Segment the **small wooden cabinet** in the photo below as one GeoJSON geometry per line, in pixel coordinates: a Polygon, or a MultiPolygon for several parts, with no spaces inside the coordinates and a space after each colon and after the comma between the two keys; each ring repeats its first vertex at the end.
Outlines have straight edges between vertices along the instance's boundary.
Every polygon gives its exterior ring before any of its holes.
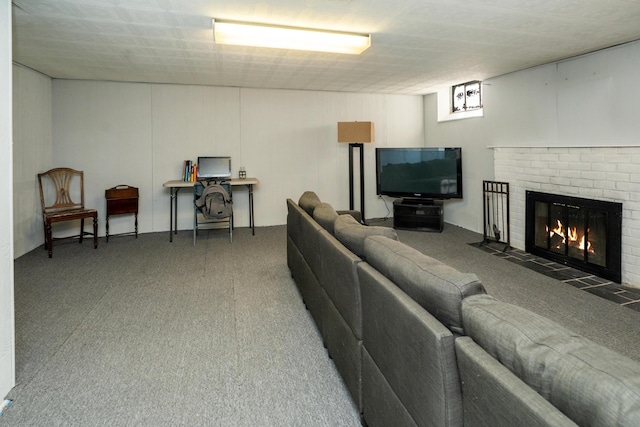
{"type": "MultiPolygon", "coordinates": [[[[110,215],[130,214],[134,214],[135,220],[135,230],[134,232],[137,239],[138,233],[138,204],[139,195],[138,188],[125,185],[118,185],[118,186],[105,190],[106,208],[106,240],[108,243],[109,237],[109,219],[110,215]]],[[[132,233],[123,233],[126,234],[134,234],[132,233]]]]}

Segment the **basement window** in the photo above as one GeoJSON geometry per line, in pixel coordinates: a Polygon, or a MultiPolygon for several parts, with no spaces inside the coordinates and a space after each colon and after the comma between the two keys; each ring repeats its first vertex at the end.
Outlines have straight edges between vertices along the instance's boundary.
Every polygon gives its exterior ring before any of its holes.
{"type": "Polygon", "coordinates": [[[481,87],[481,81],[473,81],[457,85],[452,87],[452,112],[455,113],[476,110],[482,108],[481,87]]]}
{"type": "Polygon", "coordinates": [[[443,87],[437,91],[437,122],[443,122],[472,118],[483,117],[482,89],[483,83],[480,81],[472,81],[460,84],[453,86],[443,87]]]}

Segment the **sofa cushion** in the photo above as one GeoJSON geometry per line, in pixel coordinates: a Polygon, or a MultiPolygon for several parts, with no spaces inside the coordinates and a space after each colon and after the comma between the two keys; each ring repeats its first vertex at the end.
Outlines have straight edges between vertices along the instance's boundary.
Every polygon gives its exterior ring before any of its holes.
{"type": "Polygon", "coordinates": [[[462,394],[464,417],[464,425],[475,426],[496,426],[577,427],[575,423],[490,355],[468,336],[462,336],[455,339],[455,352],[462,390],[462,394]]]}
{"type": "Polygon", "coordinates": [[[313,218],[326,230],[330,233],[334,235],[334,221],[338,218],[338,214],[335,210],[330,204],[326,203],[319,203],[316,207],[313,212],[313,218]]]}
{"type": "Polygon", "coordinates": [[[499,301],[487,295],[477,295],[462,301],[463,321],[466,333],[486,351],[576,423],[585,426],[640,426],[640,363],[614,352],[562,327],[550,320],[522,308],[499,301]]]}
{"type": "Polygon", "coordinates": [[[453,333],[390,280],[366,262],[360,262],[357,267],[362,299],[363,359],[363,389],[365,417],[369,425],[408,426],[440,426],[457,427],[462,425],[462,402],[461,389],[456,362],[453,333]],[[411,415],[413,423],[405,423],[403,417],[393,422],[389,417],[400,413],[399,408],[387,407],[395,398],[411,415]],[[388,385],[378,390],[370,389],[384,384],[388,385]],[[390,410],[391,413],[379,414],[379,410],[390,410]]]}
{"type": "Polygon", "coordinates": [[[344,321],[351,329],[354,336],[358,339],[362,339],[361,302],[360,287],[357,279],[356,266],[363,261],[341,243],[326,230],[321,230],[318,234],[317,249],[322,260],[322,276],[321,285],[344,321]]]}
{"type": "Polygon", "coordinates": [[[360,223],[351,215],[344,215],[339,215],[335,221],[334,225],[336,238],[350,250],[360,257],[364,259],[364,242],[366,237],[375,235],[384,236],[394,240],[399,240],[395,230],[389,227],[373,226],[367,226],[360,223]]]}
{"type": "Polygon", "coordinates": [[[360,211],[351,209],[352,210],[336,210],[339,215],[347,214],[355,218],[358,223],[362,223],[362,215],[360,211]]]}
{"type": "Polygon", "coordinates": [[[460,304],[463,299],[471,295],[485,293],[484,287],[475,274],[462,273],[451,267],[423,254],[416,250],[406,245],[383,236],[371,236],[365,239],[364,248],[366,261],[392,281],[418,303],[452,331],[460,334],[464,333],[460,310],[460,304]]]}
{"type": "Polygon", "coordinates": [[[313,191],[307,191],[303,193],[298,202],[298,205],[303,209],[310,215],[313,215],[313,212],[317,206],[321,201],[318,196],[313,191]]]}

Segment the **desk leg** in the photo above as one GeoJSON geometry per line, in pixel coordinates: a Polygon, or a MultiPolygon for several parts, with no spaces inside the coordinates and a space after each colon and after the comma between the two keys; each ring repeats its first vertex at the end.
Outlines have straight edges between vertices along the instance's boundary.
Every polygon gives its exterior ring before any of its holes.
{"type": "Polygon", "coordinates": [[[174,199],[174,234],[177,234],[177,224],[178,220],[177,218],[178,208],[178,193],[180,189],[181,188],[176,188],[175,194],[176,196],[174,199]]]}
{"type": "Polygon", "coordinates": [[[250,226],[252,229],[252,235],[255,235],[255,228],[254,215],[253,194],[253,184],[250,184],[246,187],[248,187],[249,195],[249,212],[250,226]]]}
{"type": "Polygon", "coordinates": [[[173,211],[174,205],[173,201],[175,197],[174,188],[170,188],[170,228],[169,232],[170,242],[172,242],[173,230],[173,211]]]}
{"type": "Polygon", "coordinates": [[[170,236],[170,242],[174,241],[173,240],[173,234],[177,234],[177,198],[178,192],[180,188],[176,188],[172,187],[170,190],[170,232],[169,230],[170,236]]]}

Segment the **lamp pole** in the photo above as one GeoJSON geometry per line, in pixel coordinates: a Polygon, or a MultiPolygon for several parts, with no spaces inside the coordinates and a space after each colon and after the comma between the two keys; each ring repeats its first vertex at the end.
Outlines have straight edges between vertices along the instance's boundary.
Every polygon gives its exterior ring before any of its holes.
{"type": "Polygon", "coordinates": [[[353,159],[353,152],[354,148],[359,148],[359,162],[360,184],[360,210],[362,217],[362,221],[366,223],[364,196],[365,185],[364,182],[364,158],[363,151],[364,147],[363,143],[350,143],[349,146],[349,206],[350,210],[354,210],[354,182],[353,159]]]}

